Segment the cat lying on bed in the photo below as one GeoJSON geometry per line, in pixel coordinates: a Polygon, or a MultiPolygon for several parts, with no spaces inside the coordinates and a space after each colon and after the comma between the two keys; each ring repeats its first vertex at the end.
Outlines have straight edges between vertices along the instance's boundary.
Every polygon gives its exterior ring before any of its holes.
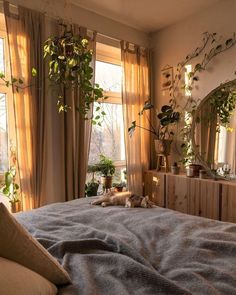
{"type": "Polygon", "coordinates": [[[102,207],[111,206],[111,205],[116,206],[120,205],[128,208],[141,207],[145,208],[149,208],[156,207],[154,203],[150,201],[148,196],[142,197],[144,196],[131,195],[131,193],[129,192],[116,193],[112,192],[108,192],[91,203],[93,205],[101,205],[102,207]]]}

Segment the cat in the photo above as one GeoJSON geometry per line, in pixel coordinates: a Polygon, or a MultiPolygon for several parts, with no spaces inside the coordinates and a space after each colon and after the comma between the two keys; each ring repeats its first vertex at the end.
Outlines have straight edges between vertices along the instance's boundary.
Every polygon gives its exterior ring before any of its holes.
{"type": "Polygon", "coordinates": [[[102,207],[111,206],[124,206],[127,208],[141,207],[144,208],[151,208],[156,207],[154,203],[150,201],[148,196],[143,197],[143,196],[132,195],[131,192],[121,192],[123,193],[108,192],[102,196],[90,203],[93,205],[101,205],[102,207]]]}
{"type": "Polygon", "coordinates": [[[113,192],[109,192],[103,195],[96,200],[90,203],[93,205],[100,205],[103,207],[110,206],[108,205],[112,205],[119,206],[117,205],[125,206],[126,202],[126,199],[130,197],[131,195],[131,193],[130,192],[126,192],[116,193],[112,191],[113,192]]]}
{"type": "Polygon", "coordinates": [[[154,203],[150,201],[148,196],[143,196],[131,195],[130,197],[126,199],[126,202],[125,207],[130,208],[138,207],[147,208],[151,208],[156,207],[154,203]]]}

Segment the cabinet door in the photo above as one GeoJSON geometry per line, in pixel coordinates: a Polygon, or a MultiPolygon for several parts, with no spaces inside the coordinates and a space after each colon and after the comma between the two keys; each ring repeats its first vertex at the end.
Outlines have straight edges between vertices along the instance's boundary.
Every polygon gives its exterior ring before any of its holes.
{"type": "Polygon", "coordinates": [[[157,205],[161,207],[164,207],[165,205],[165,200],[164,202],[165,194],[165,174],[163,173],[159,173],[155,171],[148,171],[146,172],[145,173],[144,194],[149,196],[149,199],[155,203],[157,205]]]}
{"type": "Polygon", "coordinates": [[[221,215],[221,219],[222,221],[231,222],[236,222],[236,186],[231,184],[230,185],[226,184],[222,184],[222,204],[221,208],[222,212],[221,215]]]}
{"type": "Polygon", "coordinates": [[[184,176],[178,175],[180,176],[170,175],[168,173],[166,180],[166,185],[167,185],[166,189],[166,193],[167,207],[168,208],[179,211],[180,212],[187,213],[188,209],[187,194],[187,178],[184,176]]]}
{"type": "Polygon", "coordinates": [[[219,199],[220,187],[219,183],[213,181],[197,179],[193,178],[187,180],[187,187],[188,209],[188,214],[209,218],[214,219],[219,219],[219,199]]]}

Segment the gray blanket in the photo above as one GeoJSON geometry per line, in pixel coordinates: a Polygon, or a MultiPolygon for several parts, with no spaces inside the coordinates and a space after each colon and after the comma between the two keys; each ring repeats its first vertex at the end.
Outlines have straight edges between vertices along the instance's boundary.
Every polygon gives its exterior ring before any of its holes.
{"type": "Polygon", "coordinates": [[[60,289],[59,294],[118,295],[133,294],[137,295],[160,294],[236,294],[236,225],[187,215],[161,208],[145,209],[139,208],[131,209],[119,207],[110,207],[104,208],[90,205],[91,198],[87,198],[64,203],[53,204],[29,212],[17,214],[17,218],[29,231],[65,268],[70,274],[73,284],[60,289]]]}

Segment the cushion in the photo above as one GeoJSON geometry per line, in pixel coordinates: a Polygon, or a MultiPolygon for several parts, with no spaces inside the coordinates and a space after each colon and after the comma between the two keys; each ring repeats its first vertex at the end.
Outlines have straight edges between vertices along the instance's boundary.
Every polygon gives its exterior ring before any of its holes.
{"type": "Polygon", "coordinates": [[[15,262],[8,260],[4,258],[0,257],[0,294],[15,295],[43,295],[41,294],[48,295],[54,295],[58,292],[56,286],[40,275],[25,267],[15,262]]]}
{"type": "Polygon", "coordinates": [[[69,275],[57,261],[57,260],[50,255],[47,250],[24,229],[9,212],[4,205],[0,202],[0,256],[5,258],[16,262],[22,265],[31,270],[36,272],[44,277],[54,284],[59,285],[65,284],[70,282],[69,275]]]}

